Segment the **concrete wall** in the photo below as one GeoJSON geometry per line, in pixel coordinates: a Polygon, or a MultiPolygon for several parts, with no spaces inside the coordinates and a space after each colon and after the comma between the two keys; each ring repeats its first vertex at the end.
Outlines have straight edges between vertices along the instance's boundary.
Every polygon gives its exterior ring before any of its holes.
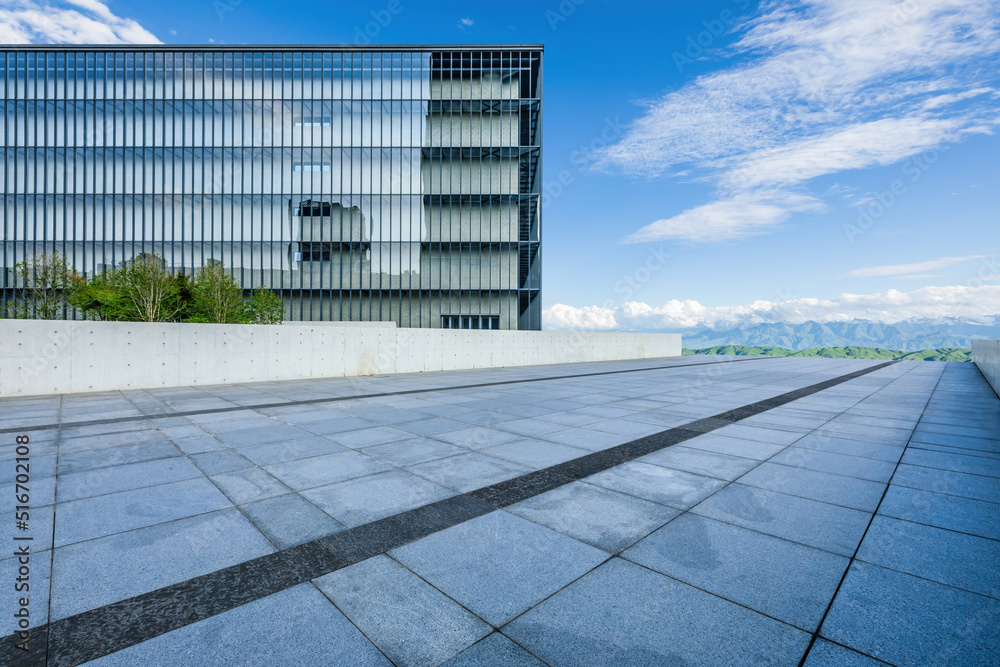
{"type": "Polygon", "coordinates": [[[435,329],[397,328],[391,323],[289,323],[273,326],[0,320],[0,396],[33,395],[381,374],[679,356],[681,352],[681,336],[662,334],[502,331],[454,331],[435,329]]]}
{"type": "Polygon", "coordinates": [[[973,361],[978,367],[996,392],[1000,396],[1000,341],[994,340],[972,340],[972,353],[973,361]]]}

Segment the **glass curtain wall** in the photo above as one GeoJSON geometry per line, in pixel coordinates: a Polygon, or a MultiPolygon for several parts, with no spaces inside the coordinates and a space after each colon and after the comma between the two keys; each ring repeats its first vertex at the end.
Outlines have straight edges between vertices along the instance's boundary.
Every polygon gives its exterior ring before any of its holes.
{"type": "Polygon", "coordinates": [[[396,321],[400,326],[523,329],[540,329],[540,256],[541,50],[496,48],[347,50],[333,47],[304,51],[270,47],[256,49],[72,48],[33,47],[0,52],[2,76],[0,186],[4,195],[0,233],[4,302],[17,294],[16,264],[39,253],[58,251],[88,277],[144,253],[158,253],[172,270],[192,273],[209,262],[220,262],[248,289],[265,286],[282,294],[288,319],[396,321]]]}

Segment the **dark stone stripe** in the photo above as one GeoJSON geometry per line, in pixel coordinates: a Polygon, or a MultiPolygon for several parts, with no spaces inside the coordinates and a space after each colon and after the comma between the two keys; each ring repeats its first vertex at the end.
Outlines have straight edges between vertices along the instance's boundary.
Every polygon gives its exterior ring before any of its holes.
{"type": "Polygon", "coordinates": [[[748,357],[746,358],[642,368],[588,373],[572,375],[552,376],[441,387],[354,395],[257,404],[164,413],[136,415],[115,418],[2,428],[0,434],[21,433],[62,428],[123,423],[128,422],[223,413],[247,410],[257,410],[345,401],[417,394],[442,391],[461,390],[557,380],[581,378],[630,373],[694,367],[771,359],[778,359],[782,357],[748,357]]]}
{"type": "Polygon", "coordinates": [[[503,508],[559,487],[573,481],[550,468],[536,471],[486,487],[470,492],[468,496],[475,498],[496,508],[503,508]]]}
{"type": "Polygon", "coordinates": [[[491,512],[496,508],[467,495],[462,494],[325,537],[317,541],[350,564],[358,562],[491,512]]]}
{"type": "Polygon", "coordinates": [[[756,415],[764,411],[757,406],[777,407],[897,363],[886,362],[776,397],[635,440],[508,480],[449,498],[344,531],[304,544],[41,626],[32,630],[32,650],[29,655],[14,649],[14,636],[5,637],[0,648],[0,664],[73,667],[222,613],[414,541],[589,476],[740,421],[744,410],[756,415]]]}

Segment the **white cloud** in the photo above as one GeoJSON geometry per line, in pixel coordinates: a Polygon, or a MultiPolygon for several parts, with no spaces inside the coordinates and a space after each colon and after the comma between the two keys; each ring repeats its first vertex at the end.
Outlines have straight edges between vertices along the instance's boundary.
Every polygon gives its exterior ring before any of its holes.
{"type": "Polygon", "coordinates": [[[885,277],[896,276],[917,277],[912,275],[945,268],[977,259],[985,259],[985,255],[974,255],[963,257],[946,257],[915,263],[895,265],[886,265],[856,269],[845,273],[843,277],[885,277]]]}
{"type": "Polygon", "coordinates": [[[844,294],[832,299],[802,298],[783,301],[760,301],[738,306],[707,307],[694,300],[671,300],[659,307],[639,302],[628,302],[613,308],[590,306],[579,308],[557,303],[543,311],[544,328],[550,330],[673,330],[691,328],[729,328],[766,323],[840,322],[861,319],[889,323],[918,319],[956,318],[971,322],[989,324],[1000,323],[1000,285],[985,285],[981,279],[976,285],[927,287],[909,292],[894,290],[872,294],[844,294]]]}
{"type": "Polygon", "coordinates": [[[847,170],[889,165],[947,142],[955,141],[966,133],[976,131],[977,127],[963,127],[961,121],[954,119],[909,118],[888,118],[849,126],[832,133],[789,143],[779,147],[752,153],[730,163],[743,165],[734,167],[722,175],[721,179],[724,184],[738,189],[771,186],[785,187],[802,183],[818,176],[847,170]]]}
{"type": "Polygon", "coordinates": [[[474,25],[474,20],[471,18],[462,18],[459,22],[459,27],[463,30],[474,25]]]}
{"type": "Polygon", "coordinates": [[[799,208],[780,204],[776,189],[802,188],[809,180],[825,174],[888,165],[976,133],[991,132],[998,125],[995,57],[1000,49],[1000,4],[991,0],[772,0],[737,30],[741,36],[729,52],[745,61],[696,80],[650,103],[619,142],[595,154],[596,168],[639,176],[652,176],[689,171],[718,187],[718,200],[685,212],[648,226],[629,240],[671,238],[711,241],[767,231],[799,208]],[[680,223],[693,220],[691,210],[709,214],[731,212],[730,202],[759,199],[758,190],[765,190],[773,208],[747,218],[719,215],[708,234],[689,224],[690,235],[679,235],[680,223]]]}
{"type": "Polygon", "coordinates": [[[0,44],[68,44],[161,43],[158,39],[134,20],[116,16],[102,0],[71,0],[57,1],[35,0],[6,0],[0,11],[0,44]]]}
{"type": "Polygon", "coordinates": [[[626,237],[625,242],[631,243],[667,239],[695,241],[721,241],[749,236],[785,221],[793,211],[815,211],[823,208],[822,203],[811,197],[778,191],[770,192],[751,192],[739,193],[728,199],[716,201],[687,210],[671,218],[657,221],[626,237]]]}

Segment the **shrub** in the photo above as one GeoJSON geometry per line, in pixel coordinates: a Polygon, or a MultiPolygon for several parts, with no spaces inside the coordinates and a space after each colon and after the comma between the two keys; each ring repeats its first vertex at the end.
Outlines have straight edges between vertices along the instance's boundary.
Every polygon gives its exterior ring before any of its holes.
{"type": "Polygon", "coordinates": [[[194,299],[194,287],[193,282],[182,269],[174,278],[181,304],[181,308],[176,317],[181,321],[187,321],[194,316],[194,309],[193,305],[194,299]]]}
{"type": "Polygon", "coordinates": [[[161,258],[154,254],[143,254],[121,264],[119,268],[103,272],[95,276],[79,288],[73,297],[72,304],[90,317],[103,320],[118,321],[164,322],[175,320],[184,308],[178,283],[161,258]]]}
{"type": "Polygon", "coordinates": [[[75,273],[69,266],[66,257],[57,252],[51,254],[40,253],[15,265],[15,279],[21,286],[20,298],[8,305],[7,317],[27,319],[63,319],[75,291],[81,284],[75,273]]]}
{"type": "Polygon", "coordinates": [[[40,254],[16,266],[16,273],[23,287],[18,301],[8,306],[7,317],[53,319],[64,314],[67,308],[74,308],[89,319],[115,321],[227,323],[281,324],[285,308],[279,294],[264,288],[255,289],[245,302],[241,285],[226,271],[221,263],[212,263],[202,268],[193,281],[182,272],[174,276],[167,268],[164,261],[156,254],[140,255],[114,269],[106,270],[88,280],[78,275],[69,267],[66,258],[57,253],[50,255],[40,254]]]}
{"type": "Polygon", "coordinates": [[[229,324],[246,322],[246,310],[243,299],[243,290],[237,281],[226,271],[221,263],[212,263],[202,268],[191,287],[192,298],[190,306],[191,313],[184,321],[229,324]]]}
{"type": "Polygon", "coordinates": [[[164,261],[157,254],[144,254],[124,263],[121,268],[113,273],[114,282],[121,294],[126,317],[130,321],[161,322],[174,320],[183,307],[180,297],[179,290],[173,275],[166,267],[164,261]]]}
{"type": "Polygon", "coordinates": [[[87,280],[81,280],[79,286],[74,292],[70,299],[70,304],[78,310],[88,319],[115,321],[126,320],[127,316],[122,294],[115,283],[113,271],[105,271],[87,280]]]}
{"type": "Polygon", "coordinates": [[[272,291],[261,287],[253,291],[246,305],[246,319],[248,323],[257,324],[281,324],[284,316],[284,305],[279,295],[272,291]]]}

